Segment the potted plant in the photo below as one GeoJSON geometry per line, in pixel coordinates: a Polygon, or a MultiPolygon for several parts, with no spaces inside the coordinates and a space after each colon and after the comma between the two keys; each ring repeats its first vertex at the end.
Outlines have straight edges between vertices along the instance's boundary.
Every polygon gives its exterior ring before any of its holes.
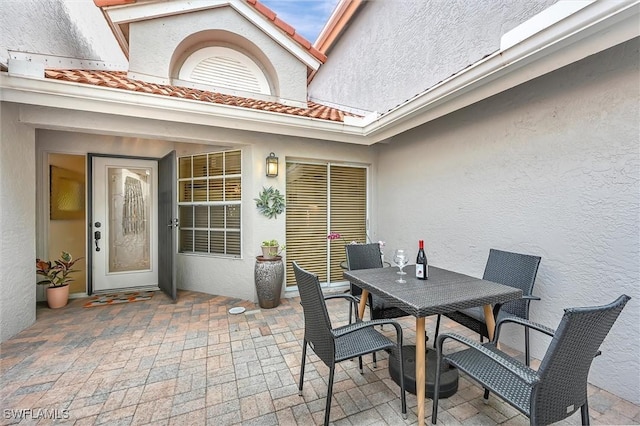
{"type": "Polygon", "coordinates": [[[277,240],[273,239],[263,241],[261,246],[263,255],[256,257],[256,261],[254,273],[254,279],[260,308],[274,308],[279,305],[284,277],[284,264],[280,255],[285,248],[284,244],[281,248],[277,240]]]}
{"type": "Polygon", "coordinates": [[[275,238],[271,240],[267,240],[263,241],[261,246],[262,252],[262,257],[265,259],[272,259],[280,255],[285,248],[284,245],[281,249],[279,243],[275,238]]]}
{"type": "Polygon", "coordinates": [[[53,261],[44,261],[40,259],[36,259],[36,274],[45,278],[38,282],[39,285],[47,285],[47,301],[50,308],[54,309],[64,307],[68,303],[69,287],[69,283],[74,280],[68,276],[77,270],[72,269],[73,265],[82,258],[75,259],[67,252],[63,251],[60,258],[53,261]]]}

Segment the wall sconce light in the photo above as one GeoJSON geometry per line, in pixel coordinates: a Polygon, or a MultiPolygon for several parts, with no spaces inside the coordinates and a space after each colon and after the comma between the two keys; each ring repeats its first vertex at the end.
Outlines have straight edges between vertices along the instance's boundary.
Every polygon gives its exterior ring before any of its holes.
{"type": "Polygon", "coordinates": [[[269,177],[277,177],[278,175],[278,159],[272,151],[267,158],[266,156],[266,176],[269,177]]]}

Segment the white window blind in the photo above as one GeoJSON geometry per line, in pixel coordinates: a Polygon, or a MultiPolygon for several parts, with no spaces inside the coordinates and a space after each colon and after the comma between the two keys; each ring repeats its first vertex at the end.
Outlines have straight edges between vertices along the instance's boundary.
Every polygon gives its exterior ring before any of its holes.
{"type": "Polygon", "coordinates": [[[241,150],[202,154],[179,158],[178,197],[180,226],[179,252],[184,253],[197,253],[223,255],[237,257],[241,256],[241,150]]]}

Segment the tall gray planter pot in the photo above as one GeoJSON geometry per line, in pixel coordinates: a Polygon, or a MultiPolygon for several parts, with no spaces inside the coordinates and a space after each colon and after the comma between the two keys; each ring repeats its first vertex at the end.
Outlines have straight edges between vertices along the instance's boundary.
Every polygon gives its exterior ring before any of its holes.
{"type": "Polygon", "coordinates": [[[265,258],[262,256],[257,256],[255,265],[254,278],[260,307],[265,309],[276,308],[280,303],[280,299],[284,277],[284,265],[281,256],[276,256],[272,258],[265,258]]]}

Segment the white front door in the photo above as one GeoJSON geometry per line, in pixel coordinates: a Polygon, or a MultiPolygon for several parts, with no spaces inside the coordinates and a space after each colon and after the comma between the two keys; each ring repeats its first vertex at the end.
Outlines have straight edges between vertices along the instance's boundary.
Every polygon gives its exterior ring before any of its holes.
{"type": "Polygon", "coordinates": [[[93,157],[92,238],[92,283],[93,291],[124,289],[135,287],[158,288],[158,236],[157,215],[158,168],[157,161],[104,157],[93,157]]]}

